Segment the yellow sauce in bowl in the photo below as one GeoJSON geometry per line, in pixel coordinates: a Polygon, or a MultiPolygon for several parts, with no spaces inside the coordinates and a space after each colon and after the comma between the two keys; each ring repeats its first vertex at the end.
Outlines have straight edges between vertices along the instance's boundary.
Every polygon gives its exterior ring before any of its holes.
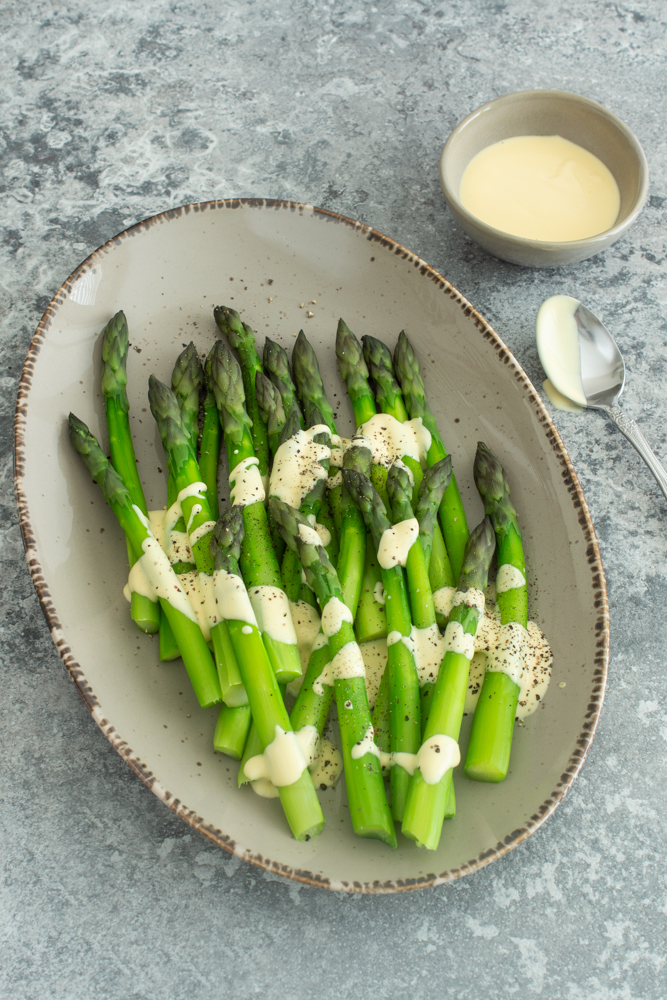
{"type": "Polygon", "coordinates": [[[464,207],[481,221],[508,234],[541,241],[562,242],[584,239],[605,232],[615,224],[620,206],[619,187],[609,169],[592,153],[560,136],[533,136],[515,136],[493,144],[480,151],[468,164],[461,179],[459,197],[464,207]]]}

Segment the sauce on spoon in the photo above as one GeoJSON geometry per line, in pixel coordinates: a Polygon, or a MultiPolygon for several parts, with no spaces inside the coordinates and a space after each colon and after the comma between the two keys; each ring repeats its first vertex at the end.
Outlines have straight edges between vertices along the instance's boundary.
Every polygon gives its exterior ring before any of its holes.
{"type": "Polygon", "coordinates": [[[575,314],[580,302],[572,296],[556,295],[545,300],[539,309],[536,322],[536,343],[541,363],[548,378],[544,385],[545,392],[554,406],[560,409],[579,410],[587,405],[581,373],[581,355],[578,330],[575,314]]]}

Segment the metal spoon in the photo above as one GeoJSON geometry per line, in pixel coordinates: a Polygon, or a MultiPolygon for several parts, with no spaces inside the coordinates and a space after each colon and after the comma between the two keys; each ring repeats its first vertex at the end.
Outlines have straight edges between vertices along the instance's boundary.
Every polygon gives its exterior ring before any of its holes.
{"type": "Polygon", "coordinates": [[[650,447],[634,420],[627,416],[618,404],[625,382],[625,366],[620,350],[604,324],[578,300],[563,296],[554,296],[543,303],[538,314],[536,329],[537,348],[543,367],[550,381],[561,394],[588,407],[604,411],[636,449],[653,474],[663,494],[667,499],[667,472],[650,447]],[[566,364],[558,354],[559,344],[576,348],[578,342],[580,361],[579,371],[576,371],[576,352],[565,350],[566,364]]]}

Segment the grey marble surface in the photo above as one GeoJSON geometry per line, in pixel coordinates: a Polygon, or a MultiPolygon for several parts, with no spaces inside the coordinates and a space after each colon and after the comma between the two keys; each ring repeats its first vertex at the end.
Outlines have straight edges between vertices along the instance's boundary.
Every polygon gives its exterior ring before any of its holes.
{"type": "Polygon", "coordinates": [[[335,895],[286,882],[235,860],[192,832],[152,796],[105,741],[70,684],[49,639],[23,559],[12,488],[11,427],[17,382],[32,332],[52,294],[83,256],[127,225],[174,205],[219,197],[255,195],[308,201],[360,219],[389,234],[430,262],[470,299],[503,337],[538,385],[542,378],[534,346],[533,321],[541,299],[558,291],[577,295],[608,321],[628,360],[627,408],[666,459],[667,255],[664,227],[667,192],[665,7],[658,0],[539,2],[288,0],[272,2],[14,2],[0,4],[0,165],[2,169],[2,396],[0,528],[2,562],[0,997],[10,1000],[114,1000],[354,997],[469,998],[541,996],[554,1000],[656,1000],[667,995],[666,924],[667,698],[665,694],[667,509],[658,489],[626,441],[600,415],[553,415],[581,478],[597,529],[607,573],[613,626],[609,689],[598,734],[578,782],[547,826],[494,866],[449,886],[384,899],[335,895]],[[531,87],[570,89],[601,101],[630,124],[645,148],[651,171],[650,202],[631,233],[603,256],[559,271],[528,271],[495,261],[473,245],[450,220],[438,185],[437,162],[443,141],[457,120],[494,95],[531,87]]]}

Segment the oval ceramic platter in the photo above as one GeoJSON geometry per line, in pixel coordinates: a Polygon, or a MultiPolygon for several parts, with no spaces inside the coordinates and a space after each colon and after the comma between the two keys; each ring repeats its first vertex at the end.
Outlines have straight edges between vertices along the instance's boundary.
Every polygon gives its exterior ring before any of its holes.
{"type": "MultiPolygon", "coordinates": [[[[75,271],[51,302],[33,339],[23,371],[16,416],[16,467],[19,510],[30,571],[58,651],[100,729],[138,775],[164,803],[213,842],[256,865],[313,885],[348,891],[389,892],[445,882],[482,867],[523,841],[552,813],[578,773],[597,725],[606,681],[608,634],[605,582],[593,526],[573,468],[538,394],[498,336],[452,286],[412,253],[368,227],[311,206],[263,200],[236,200],[189,206],[151,218],[103,245],[75,271]],[[168,383],[175,357],[192,338],[200,351],[208,351],[217,334],[211,311],[216,304],[231,304],[256,331],[260,342],[268,334],[289,349],[301,326],[315,347],[343,435],[352,430],[352,412],[335,363],[334,340],[339,315],[358,334],[376,334],[393,346],[403,327],[417,348],[430,400],[454,465],[471,525],[484,516],[471,474],[476,441],[483,438],[508,471],[526,547],[531,617],[545,630],[554,650],[553,679],[542,707],[516,730],[510,772],[504,784],[488,785],[467,780],[459,767],[456,777],[457,816],[445,824],[439,850],[427,853],[400,837],[397,851],[352,835],[343,783],[321,795],[327,824],[322,836],[307,844],[291,840],[279,803],[236,788],[237,765],[211,749],[217,710],[199,710],[180,661],[159,665],[157,641],[139,633],[131,624],[122,590],[127,573],[124,541],[114,518],[68,443],[66,416],[70,408],[106,440],[99,377],[100,331],[118,308],[125,310],[130,328],[129,391],[135,447],[149,507],[162,507],[166,498],[163,453],[145,395],[150,372],[168,383]]],[[[461,745],[465,748],[470,720],[464,720],[461,745]]]]}

